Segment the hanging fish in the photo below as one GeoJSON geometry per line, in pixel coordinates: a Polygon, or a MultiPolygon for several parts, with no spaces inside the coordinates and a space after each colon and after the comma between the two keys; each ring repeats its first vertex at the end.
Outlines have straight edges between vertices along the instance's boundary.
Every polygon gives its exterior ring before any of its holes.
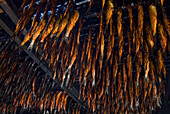
{"type": "Polygon", "coordinates": [[[167,44],[167,35],[162,24],[160,23],[158,23],[158,33],[161,45],[162,48],[164,53],[165,53],[167,44]]]}
{"type": "Polygon", "coordinates": [[[86,13],[87,15],[91,9],[92,3],[93,5],[93,0],[90,0],[89,6],[86,13]]]}
{"type": "Polygon", "coordinates": [[[73,0],[69,0],[66,8],[64,14],[64,16],[68,13],[71,7],[73,0]]]}
{"type": "Polygon", "coordinates": [[[127,64],[128,72],[128,76],[130,80],[131,83],[132,81],[132,68],[133,70],[132,65],[132,58],[131,54],[128,54],[127,57],[127,64]]]}
{"type": "Polygon", "coordinates": [[[33,14],[35,10],[34,6],[33,8],[32,6],[27,12],[24,18],[21,19],[21,17],[17,23],[16,29],[15,30],[13,35],[14,39],[15,37],[18,33],[21,27],[21,32],[24,30],[25,26],[29,21],[33,14]]]}
{"type": "Polygon", "coordinates": [[[166,10],[163,8],[165,7],[161,7],[162,15],[163,19],[163,23],[166,30],[168,34],[168,35],[170,39],[170,22],[167,16],[166,10]]]}
{"type": "Polygon", "coordinates": [[[62,14],[59,14],[57,18],[53,29],[50,36],[52,38],[54,35],[55,34],[58,32],[59,24],[62,18],[62,14]]]}
{"type": "Polygon", "coordinates": [[[113,67],[113,80],[115,84],[116,75],[117,77],[118,67],[118,58],[115,54],[115,58],[114,63],[115,63],[113,67]]]}
{"type": "MultiPolygon", "coordinates": [[[[32,17],[35,10],[36,9],[32,7],[28,13],[25,17],[23,23],[21,27],[19,38],[21,37],[22,33],[25,28],[26,24],[28,24],[28,22],[29,22],[31,17],[32,17]]],[[[35,30],[34,26],[36,25],[32,26],[35,30]]],[[[32,28],[30,28],[30,30],[31,32],[32,28]]],[[[38,23],[38,22],[37,21],[37,23],[38,23]]]]}
{"type": "Polygon", "coordinates": [[[64,111],[66,111],[66,107],[68,96],[67,94],[66,97],[65,96],[63,107],[64,111]]]}
{"type": "Polygon", "coordinates": [[[138,8],[138,24],[137,28],[138,32],[138,36],[140,40],[141,45],[143,46],[143,27],[144,17],[144,13],[142,5],[139,5],[138,8]]]}
{"type": "MultiPolygon", "coordinates": [[[[46,22],[46,20],[44,20],[36,29],[33,36],[32,40],[29,46],[29,50],[30,48],[32,50],[34,43],[37,38],[40,34],[43,29],[44,29],[46,22]]],[[[23,45],[22,43],[21,45],[23,45]]]]}
{"type": "Polygon", "coordinates": [[[157,65],[158,63],[157,70],[158,74],[162,74],[161,73],[163,66],[164,63],[161,50],[158,50],[158,58],[157,65]]]}
{"type": "Polygon", "coordinates": [[[119,49],[119,64],[121,62],[122,52],[122,51],[124,44],[123,32],[122,23],[122,12],[119,8],[117,15],[118,15],[117,18],[117,25],[118,35],[119,49]]]}
{"type": "Polygon", "coordinates": [[[79,18],[79,14],[78,10],[74,10],[73,13],[74,14],[70,17],[67,27],[65,36],[66,40],[69,36],[71,30],[72,30],[79,18]]]}
{"type": "Polygon", "coordinates": [[[132,8],[129,4],[126,8],[128,9],[129,22],[130,28],[130,32],[132,35],[132,31],[133,27],[132,29],[133,19],[132,8]]]}
{"type": "Polygon", "coordinates": [[[151,4],[148,9],[149,10],[149,14],[150,18],[151,26],[153,32],[153,36],[155,36],[156,32],[157,24],[157,13],[156,6],[155,6],[152,4],[151,4]]]}
{"type": "Polygon", "coordinates": [[[114,7],[112,2],[110,1],[112,0],[107,0],[107,2],[106,7],[107,5],[106,10],[106,30],[108,27],[109,22],[112,17],[113,13],[113,9],[114,7]]]}
{"type": "Polygon", "coordinates": [[[93,80],[92,83],[92,87],[96,86],[95,85],[95,81],[96,83],[95,78],[96,72],[95,74],[96,70],[95,72],[96,60],[94,56],[92,64],[92,76],[93,80]]]}
{"type": "Polygon", "coordinates": [[[112,44],[111,40],[111,36],[109,36],[108,39],[107,52],[107,57],[106,61],[108,61],[111,55],[112,51],[112,47],[110,46],[112,46],[111,42],[112,44]]]}
{"type": "Polygon", "coordinates": [[[59,25],[58,32],[56,36],[57,37],[59,37],[62,32],[65,28],[68,22],[69,14],[68,12],[63,18],[59,25]]]}
{"type": "Polygon", "coordinates": [[[99,34],[97,38],[97,45],[98,45],[102,34],[103,26],[103,14],[102,16],[101,14],[100,19],[99,32],[99,34]]]}
{"type": "Polygon", "coordinates": [[[102,12],[104,7],[105,3],[105,0],[102,0],[102,12]]]}
{"type": "Polygon", "coordinates": [[[125,65],[125,60],[123,63],[123,82],[124,88],[124,92],[126,92],[127,86],[127,82],[128,84],[127,79],[127,77],[125,65]]]}
{"type": "Polygon", "coordinates": [[[136,30],[135,34],[136,32],[135,36],[135,40],[136,48],[136,56],[139,51],[140,45],[140,40],[138,32],[136,30]]]}
{"type": "Polygon", "coordinates": [[[22,47],[28,40],[29,42],[29,40],[33,35],[34,31],[37,26],[38,23],[36,22],[33,27],[31,32],[30,30],[29,32],[25,37],[21,44],[22,47]]]}
{"type": "Polygon", "coordinates": [[[152,32],[150,27],[147,23],[145,29],[147,41],[151,49],[152,51],[153,49],[154,44],[152,32]]]}
{"type": "Polygon", "coordinates": [[[50,34],[53,29],[54,24],[55,20],[55,17],[53,17],[51,21],[50,21],[48,26],[45,32],[44,32],[40,42],[44,42],[44,39],[48,36],[46,35],[50,34]]]}
{"type": "Polygon", "coordinates": [[[118,34],[118,38],[121,39],[122,42],[122,40],[121,36],[123,35],[122,22],[122,12],[119,7],[117,14],[117,28],[118,34]]]}

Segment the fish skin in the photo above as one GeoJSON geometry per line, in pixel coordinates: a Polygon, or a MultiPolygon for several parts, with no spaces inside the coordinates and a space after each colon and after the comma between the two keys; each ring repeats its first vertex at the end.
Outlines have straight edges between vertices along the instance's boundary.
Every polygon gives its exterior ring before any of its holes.
{"type": "Polygon", "coordinates": [[[117,13],[117,28],[118,38],[120,39],[123,34],[122,23],[122,11],[119,9],[117,13]]]}
{"type": "Polygon", "coordinates": [[[153,36],[157,35],[156,34],[157,24],[157,14],[156,5],[155,7],[152,3],[148,8],[150,18],[151,26],[153,32],[153,36]]]}
{"type": "Polygon", "coordinates": [[[100,57],[101,57],[99,62],[100,66],[100,72],[102,69],[102,63],[104,55],[104,31],[102,31],[101,40],[101,47],[100,45],[101,50],[100,53],[100,57]]]}
{"type": "Polygon", "coordinates": [[[55,34],[58,32],[59,24],[62,18],[62,14],[58,14],[60,15],[58,16],[53,29],[50,36],[52,38],[54,35],[55,34]]]}
{"type": "Polygon", "coordinates": [[[117,77],[118,67],[118,58],[115,54],[115,58],[114,63],[115,63],[113,67],[113,81],[115,84],[116,75],[117,77]]]}
{"type": "Polygon", "coordinates": [[[163,74],[165,79],[166,79],[166,73],[167,75],[166,70],[166,66],[167,65],[163,64],[162,69],[163,74]]]}
{"type": "Polygon", "coordinates": [[[100,19],[99,32],[99,34],[97,38],[97,45],[98,45],[102,34],[103,28],[103,14],[102,16],[101,14],[100,19]]]}
{"type": "Polygon", "coordinates": [[[119,64],[121,62],[122,52],[122,51],[124,44],[123,32],[122,23],[122,11],[119,9],[117,13],[117,26],[118,36],[119,48],[118,46],[119,50],[119,64]]]}
{"type": "Polygon", "coordinates": [[[95,78],[96,72],[95,68],[96,64],[96,58],[94,56],[92,64],[92,76],[93,80],[92,83],[92,87],[96,86],[95,85],[95,81],[96,83],[95,78]]]}
{"type": "MultiPolygon", "coordinates": [[[[49,35],[50,34],[53,29],[53,28],[55,21],[55,17],[52,17],[51,21],[50,21],[48,26],[42,37],[40,42],[44,42],[44,41],[48,34],[49,35]]],[[[49,18],[48,22],[50,20],[49,18]]]]}
{"type": "Polygon", "coordinates": [[[107,57],[106,61],[108,61],[111,55],[112,51],[111,36],[109,36],[108,39],[108,43],[107,48],[108,46],[107,51],[107,57]]]}
{"type": "Polygon", "coordinates": [[[104,8],[105,2],[105,0],[102,0],[102,13],[104,8]]]}
{"type": "Polygon", "coordinates": [[[129,5],[126,7],[128,11],[129,21],[130,28],[129,26],[130,30],[131,36],[132,34],[133,28],[132,23],[133,25],[133,18],[132,7],[129,5]]]}
{"type": "Polygon", "coordinates": [[[63,18],[60,23],[59,26],[58,32],[56,36],[57,37],[59,37],[62,32],[65,28],[68,23],[69,13],[67,13],[63,18]]]}
{"type": "Polygon", "coordinates": [[[36,13],[34,17],[32,22],[31,27],[32,28],[37,21],[38,23],[38,19],[40,16],[41,10],[42,10],[44,5],[42,4],[47,0],[40,0],[42,1],[38,4],[36,13]]]}
{"type": "Polygon", "coordinates": [[[132,68],[133,70],[132,65],[132,58],[131,54],[128,54],[127,59],[128,72],[128,76],[130,80],[131,83],[132,81],[132,68]]]}
{"type": "Polygon", "coordinates": [[[24,39],[20,45],[21,46],[23,46],[25,43],[29,41],[29,40],[33,35],[34,31],[36,28],[38,23],[36,22],[33,27],[32,30],[30,30],[28,34],[24,37],[24,39]]]}
{"type": "Polygon", "coordinates": [[[127,82],[128,84],[127,79],[127,77],[125,65],[125,60],[123,63],[123,80],[124,88],[124,92],[126,92],[127,86],[127,82]]]}
{"type": "Polygon", "coordinates": [[[77,43],[79,46],[80,40],[79,42],[80,38],[81,31],[83,24],[83,22],[81,18],[79,21],[79,27],[77,35],[77,43]]]}
{"type": "Polygon", "coordinates": [[[64,111],[66,111],[66,107],[67,101],[69,96],[67,94],[66,97],[65,96],[63,107],[64,111]]]}
{"type": "Polygon", "coordinates": [[[139,5],[138,8],[138,27],[137,25],[138,35],[140,36],[138,36],[140,40],[141,45],[143,46],[143,24],[144,20],[143,22],[144,18],[144,13],[142,5],[139,5]]]}
{"type": "Polygon", "coordinates": [[[55,108],[59,107],[58,106],[58,102],[60,97],[63,92],[61,91],[57,93],[56,101],[56,105],[55,108]]]}
{"type": "Polygon", "coordinates": [[[162,49],[164,53],[166,52],[167,42],[167,35],[162,24],[159,22],[158,25],[158,33],[161,45],[162,49]]]}
{"type": "MultiPolygon", "coordinates": [[[[27,25],[33,15],[35,11],[35,9],[36,8],[32,7],[27,11],[27,13],[24,18],[23,21],[23,22],[19,29],[21,28],[19,38],[20,38],[24,29],[26,25],[26,23],[27,25]]],[[[16,35],[18,33],[17,31],[16,35]]],[[[19,30],[18,29],[18,31],[19,31],[19,30]]],[[[15,35],[15,32],[14,33],[15,35]]]]}
{"type": "Polygon", "coordinates": [[[154,42],[151,28],[150,27],[147,23],[145,28],[147,41],[151,49],[152,50],[153,50],[154,42]]]}
{"type": "Polygon", "coordinates": [[[161,72],[163,68],[164,61],[162,55],[162,51],[160,50],[158,50],[158,56],[157,65],[158,63],[157,70],[158,74],[161,74],[161,72]]]}
{"type": "Polygon", "coordinates": [[[111,18],[112,18],[114,5],[113,4],[111,1],[112,0],[107,0],[106,7],[107,5],[106,10],[106,28],[108,28],[108,25],[111,18]]]}
{"type": "Polygon", "coordinates": [[[139,51],[140,46],[140,42],[141,44],[138,32],[136,30],[135,34],[136,32],[135,36],[136,34],[135,39],[136,44],[135,42],[136,46],[136,56],[139,51]]]}
{"type": "Polygon", "coordinates": [[[161,6],[161,11],[163,19],[163,23],[166,30],[168,34],[170,40],[170,22],[167,15],[166,11],[163,6],[162,8],[161,6]]]}

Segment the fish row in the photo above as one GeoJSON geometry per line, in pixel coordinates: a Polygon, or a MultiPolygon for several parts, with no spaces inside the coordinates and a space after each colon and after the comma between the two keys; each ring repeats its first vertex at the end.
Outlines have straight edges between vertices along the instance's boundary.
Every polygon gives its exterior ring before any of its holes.
{"type": "MultiPolygon", "coordinates": [[[[160,107],[161,98],[162,94],[165,95],[165,90],[166,70],[165,61],[167,49],[167,44],[170,48],[169,33],[169,20],[163,5],[163,0],[157,3],[139,4],[141,3],[135,4],[135,8],[128,4],[124,9],[127,10],[128,18],[126,21],[123,17],[125,14],[121,8],[114,9],[115,1],[109,0],[102,0],[102,8],[99,14],[100,23],[99,24],[98,30],[91,28],[89,30],[88,37],[84,36],[84,39],[80,37],[81,32],[85,21],[84,19],[79,19],[79,24],[78,28],[73,28],[78,20],[79,14],[77,10],[73,10],[73,14],[68,13],[72,3],[72,1],[70,0],[63,15],[58,15],[57,19],[53,19],[56,6],[55,6],[57,2],[52,1],[47,3],[43,16],[39,22],[32,25],[30,31],[25,37],[21,45],[22,45],[32,37],[40,38],[37,42],[36,51],[38,50],[40,42],[43,42],[42,49],[43,51],[40,56],[40,61],[45,60],[47,63],[49,59],[49,69],[53,71],[53,79],[58,78],[61,83],[61,87],[65,86],[71,88],[77,76],[79,79],[80,88],[79,99],[82,94],[84,102],[88,101],[88,108],[94,112],[116,112],[114,113],[123,112],[144,112],[146,113],[156,109],[157,106],[160,107]],[[48,22],[45,17],[51,5],[51,13],[48,22]],[[57,33],[55,38],[51,38],[55,33],[57,33]],[[57,32],[52,33],[57,27],[57,32]],[[40,28],[36,25],[43,25],[40,28]],[[66,34],[61,34],[64,30],[66,34]],[[67,25],[66,32],[65,30],[66,24],[67,25]],[[69,18],[70,14],[72,18],[69,18]],[[96,31],[100,31],[97,34],[96,31]]],[[[25,15],[27,10],[29,10],[34,6],[29,6],[21,15],[20,19],[24,21],[25,15]]],[[[91,0],[87,12],[87,14],[90,10],[94,1],[91,0]]],[[[34,39],[33,41],[30,45],[34,45],[34,39]]],[[[17,27],[16,30],[21,29],[17,27]]],[[[43,2],[42,0],[38,5],[43,2]]]]}
{"type": "Polygon", "coordinates": [[[40,43],[43,43],[45,39],[46,38],[53,39],[53,36],[55,36],[55,38],[58,38],[62,33],[65,29],[65,37],[62,39],[66,41],[71,31],[79,18],[79,14],[78,10],[74,10],[74,8],[70,13],[70,9],[73,7],[72,0],[69,0],[69,1],[65,10],[66,11],[61,10],[57,11],[58,10],[57,5],[59,5],[58,1],[54,0],[50,1],[42,0],[37,3],[35,2],[38,0],[31,0],[31,1],[28,7],[25,6],[27,2],[23,2],[23,4],[20,9],[21,14],[20,19],[19,19],[15,30],[13,36],[15,39],[20,29],[20,33],[19,38],[20,38],[26,24],[31,21],[31,26],[27,34],[22,42],[20,46],[22,46],[28,41],[31,39],[32,39],[30,44],[28,48],[32,50],[34,43],[38,37],[40,41],[40,43]],[[26,8],[22,8],[24,5],[26,8]],[[47,13],[50,11],[50,14],[47,13]],[[33,17],[33,20],[30,19],[33,17]],[[45,10],[44,8],[45,6],[45,10]],[[37,12],[36,10],[37,8],[37,12]],[[41,16],[42,14],[42,18],[41,16]]]}
{"type": "Polygon", "coordinates": [[[49,76],[42,72],[39,66],[28,56],[23,54],[25,52],[20,52],[20,50],[15,50],[16,44],[10,39],[5,41],[4,41],[2,45],[0,45],[1,48],[0,61],[1,59],[0,66],[0,112],[5,113],[16,113],[21,107],[21,110],[34,110],[38,109],[41,112],[59,113],[63,112],[65,113],[73,107],[68,106],[71,105],[75,105],[77,109],[75,110],[79,112],[80,112],[81,107],[76,103],[67,95],[65,91],[61,91],[58,86],[49,76]],[[69,100],[69,104],[67,103],[69,100]]]}

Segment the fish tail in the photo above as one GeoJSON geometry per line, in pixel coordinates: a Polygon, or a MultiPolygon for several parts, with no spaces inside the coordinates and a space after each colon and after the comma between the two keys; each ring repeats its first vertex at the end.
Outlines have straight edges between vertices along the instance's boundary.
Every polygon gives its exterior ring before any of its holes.
{"type": "Polygon", "coordinates": [[[33,39],[28,48],[30,50],[32,50],[33,49],[34,41],[33,39]]]}

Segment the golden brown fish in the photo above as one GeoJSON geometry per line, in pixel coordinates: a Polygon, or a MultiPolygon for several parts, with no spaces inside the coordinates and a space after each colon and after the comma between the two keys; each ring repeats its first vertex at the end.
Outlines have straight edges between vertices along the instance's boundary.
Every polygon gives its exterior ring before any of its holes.
{"type": "Polygon", "coordinates": [[[111,36],[109,36],[108,39],[107,52],[107,57],[106,61],[108,61],[111,55],[112,51],[112,47],[110,46],[112,46],[111,42],[112,44],[111,40],[111,36]]]}
{"type": "Polygon", "coordinates": [[[115,63],[113,67],[113,81],[115,81],[117,75],[118,69],[118,58],[115,54],[115,58],[114,63],[115,63]]]}
{"type": "Polygon", "coordinates": [[[66,17],[65,15],[59,25],[58,33],[57,33],[56,37],[59,37],[62,32],[65,28],[68,22],[69,14],[68,12],[66,15],[66,17]]]}
{"type": "Polygon", "coordinates": [[[36,9],[32,7],[31,9],[30,7],[30,9],[26,15],[25,16],[23,20],[23,23],[21,27],[19,38],[20,38],[24,29],[26,25],[26,23],[27,25],[33,15],[35,10],[36,9]]]}
{"type": "Polygon", "coordinates": [[[57,108],[59,103],[59,99],[62,93],[62,91],[61,91],[57,93],[56,102],[55,108],[57,108]]]}
{"type": "Polygon", "coordinates": [[[79,44],[80,40],[79,42],[81,30],[83,25],[82,19],[80,19],[79,22],[79,27],[77,37],[77,42],[78,46],[79,44]]]}
{"type": "Polygon", "coordinates": [[[105,3],[105,0],[102,0],[102,12],[104,7],[105,3]]]}
{"type": "Polygon", "coordinates": [[[163,64],[162,69],[163,74],[165,79],[166,79],[166,66],[167,65],[163,64]]]}
{"type": "Polygon", "coordinates": [[[113,9],[114,7],[112,2],[110,1],[112,0],[107,0],[106,9],[106,28],[108,28],[108,26],[109,22],[112,17],[113,13],[113,9]]]}
{"type": "Polygon", "coordinates": [[[142,5],[139,5],[138,8],[138,24],[137,28],[138,32],[138,36],[140,40],[141,45],[143,46],[143,27],[144,17],[144,13],[142,5]]]}
{"type": "Polygon", "coordinates": [[[158,57],[157,66],[157,70],[158,74],[162,74],[161,73],[163,67],[164,61],[163,59],[161,50],[158,50],[158,57]]]}
{"type": "Polygon", "coordinates": [[[54,35],[55,34],[58,32],[59,24],[62,18],[62,14],[59,14],[56,21],[53,29],[50,36],[52,38],[54,35]]]}
{"type": "Polygon", "coordinates": [[[72,15],[69,20],[66,31],[65,37],[68,38],[71,30],[72,30],[76,23],[79,18],[79,14],[78,10],[74,10],[72,15]]]}
{"type": "MultiPolygon", "coordinates": [[[[102,31],[101,40],[100,54],[99,64],[100,68],[100,72],[102,71],[102,66],[104,54],[104,31],[102,31]]],[[[102,73],[98,74],[100,75],[102,73]]]]}
{"type": "Polygon", "coordinates": [[[55,17],[53,17],[51,21],[50,21],[48,26],[46,30],[43,34],[42,39],[41,37],[41,42],[44,42],[44,40],[47,36],[48,35],[50,34],[53,29],[54,24],[55,20],[55,17]]]}
{"type": "Polygon", "coordinates": [[[92,66],[92,77],[93,79],[92,83],[92,87],[96,86],[95,85],[95,81],[96,83],[95,78],[96,73],[95,75],[96,70],[95,72],[96,60],[94,56],[92,66]]]}
{"type": "Polygon", "coordinates": [[[158,33],[161,45],[162,48],[164,53],[165,53],[167,44],[167,35],[162,24],[160,23],[158,23],[158,33]]]}
{"type": "Polygon", "coordinates": [[[63,106],[64,112],[66,109],[66,107],[68,96],[67,94],[66,97],[65,97],[63,106]]]}
{"type": "Polygon", "coordinates": [[[163,20],[164,26],[166,30],[168,33],[169,39],[170,37],[170,22],[167,15],[166,10],[165,11],[164,7],[161,7],[162,14],[163,16],[163,20]]]}
{"type": "Polygon", "coordinates": [[[153,31],[153,35],[154,37],[156,33],[157,23],[157,13],[156,6],[155,6],[152,4],[148,7],[150,19],[152,31],[153,31]]]}
{"type": "Polygon", "coordinates": [[[32,40],[29,46],[29,49],[32,49],[35,41],[40,34],[43,29],[44,29],[46,22],[46,20],[43,20],[43,22],[41,24],[39,23],[40,24],[36,29],[33,36],[32,40]]]}
{"type": "Polygon", "coordinates": [[[119,41],[122,41],[123,30],[122,27],[122,12],[119,7],[117,14],[117,28],[118,34],[118,38],[122,40],[119,41]]]}
{"type": "Polygon", "coordinates": [[[127,86],[127,82],[128,84],[127,79],[127,77],[125,65],[125,60],[123,63],[123,80],[124,88],[124,92],[126,92],[127,86]]]}
{"type": "Polygon", "coordinates": [[[129,22],[130,28],[130,32],[132,35],[132,29],[133,19],[132,8],[129,4],[126,8],[128,9],[129,22]]]}
{"type": "Polygon", "coordinates": [[[97,45],[98,45],[100,40],[103,29],[103,14],[102,16],[101,14],[100,19],[99,32],[99,34],[97,38],[97,45]]]}
{"type": "Polygon", "coordinates": [[[147,41],[151,49],[152,50],[153,50],[154,42],[152,32],[150,27],[147,23],[145,28],[147,41]]]}
{"type": "Polygon", "coordinates": [[[135,41],[136,43],[135,42],[136,46],[136,56],[139,51],[140,45],[140,40],[138,32],[136,31],[135,41]]]}
{"type": "Polygon", "coordinates": [[[128,72],[128,76],[130,80],[131,83],[132,80],[132,68],[133,70],[132,65],[132,58],[131,54],[128,54],[127,59],[127,64],[128,72]]]}

